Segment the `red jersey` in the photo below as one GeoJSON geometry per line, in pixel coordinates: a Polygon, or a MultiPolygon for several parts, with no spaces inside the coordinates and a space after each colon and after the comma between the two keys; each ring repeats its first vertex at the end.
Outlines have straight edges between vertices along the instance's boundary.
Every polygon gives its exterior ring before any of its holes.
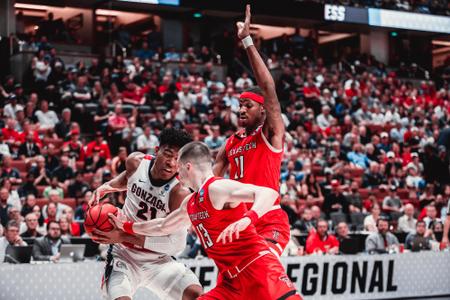
{"type": "MultiPolygon", "coordinates": [[[[241,182],[271,188],[278,192],[279,188],[281,162],[283,153],[283,149],[275,149],[267,140],[262,131],[262,126],[259,126],[253,133],[248,136],[241,132],[238,132],[230,137],[226,143],[226,154],[230,167],[230,178],[241,182]]],[[[279,197],[275,204],[276,205],[280,203],[279,197]]]]}
{"type": "Polygon", "coordinates": [[[249,259],[253,257],[262,251],[268,250],[268,246],[264,240],[257,233],[254,225],[250,225],[243,231],[239,233],[239,239],[225,244],[216,241],[220,234],[231,224],[241,219],[247,210],[244,203],[240,203],[237,207],[229,209],[218,210],[214,208],[210,199],[208,189],[210,184],[221,179],[218,177],[210,177],[203,185],[198,192],[194,193],[187,203],[187,211],[194,228],[209,258],[213,259],[218,267],[221,273],[233,266],[238,265],[241,261],[249,259]]]}

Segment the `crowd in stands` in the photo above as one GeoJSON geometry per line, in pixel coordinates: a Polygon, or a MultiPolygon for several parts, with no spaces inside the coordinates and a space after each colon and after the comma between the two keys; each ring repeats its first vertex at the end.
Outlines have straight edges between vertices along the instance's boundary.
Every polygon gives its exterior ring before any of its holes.
{"type": "MultiPolygon", "coordinates": [[[[448,81],[437,87],[433,81],[423,81],[419,86],[400,77],[370,57],[358,57],[361,64],[349,71],[336,64],[325,64],[323,58],[299,57],[288,45],[277,52],[267,53],[269,70],[281,72],[276,78],[277,90],[287,130],[280,182],[282,206],[288,214],[293,234],[292,246],[286,251],[292,254],[341,253],[341,245],[355,232],[370,232],[362,249],[368,252],[389,252],[400,243],[397,234],[407,234],[402,239],[406,249],[429,249],[442,240],[443,220],[448,213],[450,194],[449,156],[450,150],[450,93],[448,81]]],[[[82,223],[92,191],[124,170],[127,155],[135,150],[152,154],[157,146],[159,132],[166,127],[183,128],[191,133],[193,139],[203,141],[215,152],[238,127],[239,94],[256,83],[247,72],[230,73],[221,80],[213,67],[213,56],[207,46],[200,49],[189,48],[181,54],[169,49],[156,59],[147,52],[149,46],[144,42],[129,59],[118,56],[109,61],[96,58],[67,66],[54,48],[42,42],[23,79],[7,76],[0,88],[0,179],[0,229],[5,235],[0,245],[24,243],[20,237],[41,237],[42,243],[61,244],[60,238],[84,235],[82,223]],[[176,69],[166,69],[164,62],[178,62],[176,69]]],[[[195,234],[191,233],[188,238],[189,249],[184,255],[194,258],[201,249],[195,234]]],[[[57,260],[57,253],[40,254],[37,243],[35,259],[57,260]]],[[[114,194],[108,200],[119,206],[124,202],[124,194],[114,194]]]]}
{"type": "Polygon", "coordinates": [[[444,0],[314,0],[312,1],[323,3],[328,3],[338,5],[350,6],[359,7],[367,7],[412,12],[431,14],[443,15],[450,16],[450,9],[448,1],[444,0]]]}

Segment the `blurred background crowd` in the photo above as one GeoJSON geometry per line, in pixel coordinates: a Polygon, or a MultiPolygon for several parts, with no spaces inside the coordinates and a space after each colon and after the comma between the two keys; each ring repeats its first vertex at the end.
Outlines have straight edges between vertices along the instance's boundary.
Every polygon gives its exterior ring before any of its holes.
{"type": "MultiPolygon", "coordinates": [[[[239,94],[255,84],[245,53],[232,32],[225,31],[213,45],[193,45],[178,51],[170,45],[163,46],[161,35],[153,31],[146,35],[136,34],[120,26],[113,35],[121,49],[112,57],[86,57],[69,64],[63,61],[53,41],[70,38],[69,32],[56,24],[49,14],[35,35],[23,37],[27,47],[33,50],[32,58],[21,79],[11,74],[2,79],[0,89],[0,234],[10,243],[21,244],[31,237],[62,236],[64,240],[84,235],[83,222],[88,200],[96,188],[124,170],[126,156],[134,151],[154,154],[160,131],[168,127],[185,128],[195,140],[204,141],[215,153],[238,127],[239,94]],[[228,65],[226,73],[218,74],[216,65],[228,65]]],[[[321,253],[395,252],[404,250],[439,250],[450,194],[450,93],[448,68],[427,76],[416,63],[409,61],[390,66],[378,61],[374,56],[347,49],[336,59],[322,56],[313,40],[296,33],[268,40],[255,37],[255,42],[274,77],[287,131],[285,141],[280,190],[283,208],[288,214],[292,230],[292,239],[286,255],[321,253]]],[[[344,5],[369,6],[448,14],[448,8],[443,1],[337,1],[344,5]]],[[[195,232],[190,232],[184,256],[193,258],[202,253],[195,232]]],[[[34,247],[34,259],[50,260],[56,257],[34,247]]],[[[123,204],[124,194],[116,193],[107,200],[119,206],[123,204]]]]}

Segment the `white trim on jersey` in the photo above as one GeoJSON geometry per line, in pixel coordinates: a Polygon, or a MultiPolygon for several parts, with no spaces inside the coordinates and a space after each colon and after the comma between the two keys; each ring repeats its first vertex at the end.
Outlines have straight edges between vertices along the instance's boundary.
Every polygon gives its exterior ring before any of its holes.
{"type": "Polygon", "coordinates": [[[260,134],[261,135],[263,140],[266,145],[272,152],[276,153],[280,153],[284,150],[281,148],[282,149],[278,149],[271,145],[264,134],[262,129],[261,127],[260,134]]]}

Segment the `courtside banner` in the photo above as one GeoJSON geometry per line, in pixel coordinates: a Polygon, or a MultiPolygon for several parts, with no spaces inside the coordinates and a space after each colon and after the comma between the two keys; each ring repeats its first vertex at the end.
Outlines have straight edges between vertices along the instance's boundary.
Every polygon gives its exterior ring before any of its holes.
{"type": "MultiPolygon", "coordinates": [[[[391,299],[407,297],[421,297],[450,295],[450,252],[422,252],[420,253],[409,253],[385,255],[318,256],[290,257],[282,258],[282,262],[288,275],[296,286],[298,290],[305,299],[331,299],[335,300],[342,299],[348,300],[353,299],[391,299]]],[[[208,290],[216,284],[217,268],[208,260],[187,260],[183,262],[190,267],[199,278],[205,289],[208,290]]]]}
{"type": "MultiPolygon", "coordinates": [[[[407,297],[418,299],[434,296],[450,296],[450,252],[423,252],[386,255],[321,256],[290,257],[281,259],[287,272],[300,292],[306,300],[319,299],[347,299],[393,299],[407,297]]],[[[56,263],[22,264],[18,265],[8,264],[0,264],[0,299],[11,300],[40,299],[51,300],[98,300],[103,298],[100,289],[101,279],[104,269],[104,262],[87,261],[79,263],[56,263]]],[[[193,270],[207,291],[216,285],[217,268],[213,262],[208,259],[195,260],[180,260],[193,270]]],[[[153,293],[145,289],[139,289],[132,300],[159,300],[153,293]]]]}

